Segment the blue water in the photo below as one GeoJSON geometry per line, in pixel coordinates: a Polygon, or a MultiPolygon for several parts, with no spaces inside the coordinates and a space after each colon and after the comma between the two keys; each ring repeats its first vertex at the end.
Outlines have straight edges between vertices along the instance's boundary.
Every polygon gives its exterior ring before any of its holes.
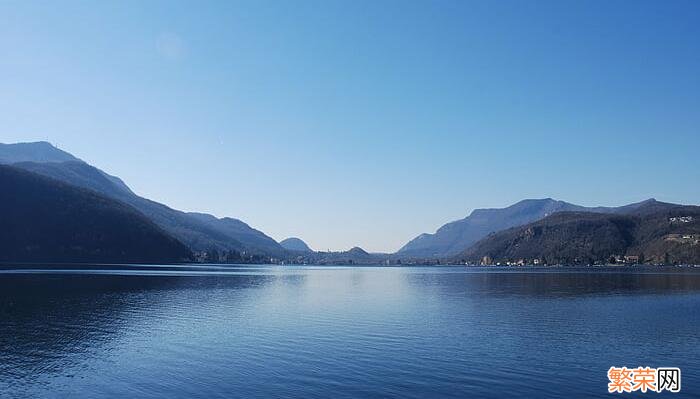
{"type": "Polygon", "coordinates": [[[394,397],[399,398],[483,397],[496,398],[614,397],[607,393],[607,369],[611,366],[673,366],[682,368],[681,394],[642,394],[637,397],[700,397],[700,272],[689,268],[529,269],[442,267],[381,268],[365,267],[176,266],[120,266],[98,265],[90,267],[7,267],[0,271],[0,397],[176,398],[259,397],[334,398],[394,397]]]}

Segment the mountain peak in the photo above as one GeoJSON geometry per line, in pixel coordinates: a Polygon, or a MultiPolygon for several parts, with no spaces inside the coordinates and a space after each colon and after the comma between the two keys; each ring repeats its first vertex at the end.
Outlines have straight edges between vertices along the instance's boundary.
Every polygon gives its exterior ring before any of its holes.
{"type": "Polygon", "coordinates": [[[290,237],[285,239],[280,242],[280,245],[287,250],[293,251],[306,252],[314,252],[304,241],[299,238],[295,237],[290,237]]]}
{"type": "Polygon", "coordinates": [[[551,198],[551,197],[545,198],[533,198],[521,200],[514,204],[509,207],[528,206],[538,205],[542,206],[556,204],[568,204],[567,202],[551,198]]]}
{"type": "Polygon", "coordinates": [[[559,202],[559,200],[556,200],[550,197],[545,197],[547,198],[527,198],[520,201],[517,203],[537,202],[559,202]]]}
{"type": "Polygon", "coordinates": [[[23,162],[37,162],[41,163],[48,162],[56,162],[81,161],[81,160],[45,141],[39,141],[37,142],[28,142],[8,144],[0,143],[0,163],[5,164],[9,164],[23,162]]]}
{"type": "Polygon", "coordinates": [[[355,246],[348,251],[348,254],[361,255],[370,255],[365,250],[357,246],[355,246]]]}
{"type": "Polygon", "coordinates": [[[514,213],[518,213],[522,212],[529,213],[534,213],[539,212],[550,213],[568,208],[575,207],[576,206],[567,202],[548,197],[548,198],[539,198],[524,199],[517,202],[504,208],[480,208],[474,209],[468,217],[462,220],[468,220],[470,217],[477,218],[489,217],[495,213],[507,212],[514,213]]]}

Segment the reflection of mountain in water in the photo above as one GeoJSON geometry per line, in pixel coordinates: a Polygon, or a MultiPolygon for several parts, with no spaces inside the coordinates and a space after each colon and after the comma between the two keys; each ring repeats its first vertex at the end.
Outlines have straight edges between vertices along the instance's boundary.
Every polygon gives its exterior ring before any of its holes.
{"type": "Polygon", "coordinates": [[[601,372],[613,364],[648,364],[647,360],[674,365],[688,371],[687,387],[698,386],[693,377],[700,368],[697,335],[700,274],[687,268],[601,268],[581,273],[576,269],[476,269],[460,267],[329,267],[113,266],[102,265],[94,271],[78,270],[59,276],[57,270],[30,275],[31,270],[0,270],[0,392],[9,397],[229,397],[327,397],[336,391],[353,392],[354,387],[367,386],[379,396],[449,397],[453,395],[487,397],[495,380],[509,382],[514,370],[532,373],[557,369],[562,373],[531,375],[533,383],[512,383],[504,388],[527,397],[558,397],[574,377],[582,385],[585,397],[597,396],[601,372]],[[634,341],[620,342],[621,333],[633,333],[634,341]]]}
{"type": "MultiPolygon", "coordinates": [[[[208,300],[210,294],[219,290],[243,290],[268,285],[278,277],[256,273],[232,276],[129,276],[107,275],[45,275],[5,274],[0,277],[0,376],[0,393],[3,389],[2,376],[12,375],[16,382],[20,381],[24,384],[36,383],[39,375],[67,373],[71,366],[81,363],[84,358],[96,357],[101,354],[110,353],[120,337],[145,324],[149,325],[149,319],[156,321],[174,308],[183,307],[195,308],[208,300]]],[[[246,301],[245,295],[240,295],[240,301],[246,301]]]]}
{"type": "Polygon", "coordinates": [[[625,268],[621,267],[536,269],[536,268],[505,268],[488,267],[488,272],[483,268],[467,268],[465,273],[463,268],[449,267],[444,268],[458,270],[458,273],[412,273],[403,275],[411,284],[420,287],[438,287],[450,294],[462,294],[466,297],[479,296],[496,296],[511,297],[515,296],[548,298],[567,297],[577,297],[589,295],[632,295],[642,292],[646,294],[667,294],[700,291],[700,274],[685,268],[664,268],[661,274],[658,268],[637,266],[625,268]]]}

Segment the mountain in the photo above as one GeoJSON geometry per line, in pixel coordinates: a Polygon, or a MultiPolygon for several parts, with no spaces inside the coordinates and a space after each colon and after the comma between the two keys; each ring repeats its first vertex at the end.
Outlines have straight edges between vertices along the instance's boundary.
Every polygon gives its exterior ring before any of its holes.
{"type": "Polygon", "coordinates": [[[370,253],[359,247],[354,247],[349,250],[337,252],[294,252],[296,256],[287,258],[292,262],[297,263],[325,265],[346,265],[350,264],[373,265],[382,264],[389,259],[389,254],[374,253],[370,253]]]}
{"type": "Polygon", "coordinates": [[[283,248],[289,251],[302,252],[313,252],[307,244],[302,240],[295,237],[291,237],[283,240],[279,243],[283,248]]]}
{"type": "Polygon", "coordinates": [[[139,196],[132,192],[124,182],[44,142],[38,143],[25,143],[21,145],[4,145],[4,159],[14,161],[11,165],[36,173],[59,180],[68,184],[91,190],[134,207],[160,227],[195,251],[207,251],[213,249],[224,251],[248,252],[252,254],[277,256],[285,250],[269,237],[238,220],[228,218],[218,219],[210,215],[188,213],[176,210],[162,204],[139,196]],[[37,162],[48,157],[57,161],[47,162],[37,162]]]}
{"type": "Polygon", "coordinates": [[[557,212],[567,211],[611,213],[635,209],[654,199],[621,207],[585,207],[549,198],[544,199],[527,199],[505,208],[487,209],[476,209],[466,218],[449,223],[441,227],[433,234],[422,234],[409,242],[396,253],[393,257],[406,258],[440,258],[454,256],[489,234],[495,232],[536,221],[557,212]]]}
{"type": "Polygon", "coordinates": [[[538,259],[547,263],[607,263],[612,257],[637,256],[640,262],[657,263],[681,263],[700,264],[700,207],[669,204],[654,201],[633,209],[626,209],[621,213],[560,212],[532,223],[493,234],[481,240],[457,257],[472,262],[478,262],[487,256],[493,262],[501,262],[538,259]]]}
{"type": "Polygon", "coordinates": [[[188,248],[162,230],[132,207],[91,191],[79,188],[14,167],[0,166],[0,255],[1,262],[177,262],[190,259],[191,254],[188,248]]]}
{"type": "Polygon", "coordinates": [[[339,265],[346,264],[377,264],[382,262],[389,257],[385,254],[372,254],[359,247],[354,247],[347,251],[337,252],[317,252],[313,261],[308,263],[325,264],[335,264],[339,265]]]}
{"type": "Polygon", "coordinates": [[[367,257],[371,256],[370,254],[363,249],[359,247],[353,247],[345,253],[350,256],[357,257],[367,257]]]}
{"type": "Polygon", "coordinates": [[[212,249],[242,251],[244,247],[242,243],[211,227],[184,212],[172,209],[162,204],[140,197],[116,184],[105,176],[103,172],[92,166],[82,162],[40,163],[32,162],[20,162],[12,165],[20,168],[65,182],[78,187],[85,188],[130,205],[137,209],[160,227],[194,250],[201,251],[212,249]]]}

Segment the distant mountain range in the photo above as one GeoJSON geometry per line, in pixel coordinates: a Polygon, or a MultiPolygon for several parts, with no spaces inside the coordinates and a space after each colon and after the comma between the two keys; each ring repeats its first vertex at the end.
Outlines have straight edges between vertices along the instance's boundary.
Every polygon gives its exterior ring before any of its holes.
{"type": "Polygon", "coordinates": [[[700,264],[700,206],[686,206],[650,201],[633,208],[626,208],[614,213],[566,212],[556,213],[538,221],[492,234],[470,247],[456,258],[474,263],[514,263],[585,264],[618,262],[633,263],[700,264]]]}
{"type": "Polygon", "coordinates": [[[0,261],[45,262],[57,263],[68,262],[179,262],[191,260],[191,253],[187,247],[161,229],[132,207],[108,197],[10,166],[0,166],[0,261]]]}
{"type": "Polygon", "coordinates": [[[298,263],[302,263],[324,265],[337,265],[360,264],[382,264],[388,260],[390,254],[376,253],[370,253],[359,247],[354,247],[346,251],[330,252],[298,252],[294,253],[295,256],[290,257],[290,260],[298,263]]]}
{"type": "Polygon", "coordinates": [[[647,201],[628,205],[623,207],[586,207],[548,198],[543,199],[527,199],[505,208],[493,209],[476,209],[466,218],[443,225],[433,234],[422,234],[410,241],[397,252],[394,257],[408,259],[412,258],[427,259],[437,259],[451,257],[458,254],[489,234],[495,232],[536,221],[557,212],[568,211],[606,213],[616,213],[634,209],[645,204],[647,201]]]}
{"type": "Polygon", "coordinates": [[[218,218],[209,214],[179,211],[137,195],[121,180],[46,142],[32,143],[0,144],[0,160],[2,176],[5,180],[0,203],[2,234],[0,261],[113,261],[166,262],[187,259],[216,262],[265,262],[279,260],[292,263],[351,264],[465,262],[533,260],[562,263],[602,262],[611,257],[624,257],[658,263],[700,263],[698,232],[698,207],[662,203],[652,199],[620,207],[585,207],[549,198],[524,200],[503,209],[476,209],[466,218],[443,225],[433,234],[420,234],[394,254],[369,253],[358,247],[338,252],[315,252],[301,239],[294,237],[278,242],[236,218],[218,218]]]}
{"type": "Polygon", "coordinates": [[[285,251],[278,243],[263,233],[238,220],[230,218],[218,219],[210,215],[195,213],[187,213],[172,209],[167,206],[141,197],[132,192],[124,182],[45,142],[34,143],[4,144],[0,148],[0,163],[10,163],[16,167],[55,179],[71,185],[91,190],[108,197],[132,206],[142,213],[161,228],[195,251],[207,251],[211,250],[244,252],[252,254],[270,256],[282,256],[285,251]]]}

